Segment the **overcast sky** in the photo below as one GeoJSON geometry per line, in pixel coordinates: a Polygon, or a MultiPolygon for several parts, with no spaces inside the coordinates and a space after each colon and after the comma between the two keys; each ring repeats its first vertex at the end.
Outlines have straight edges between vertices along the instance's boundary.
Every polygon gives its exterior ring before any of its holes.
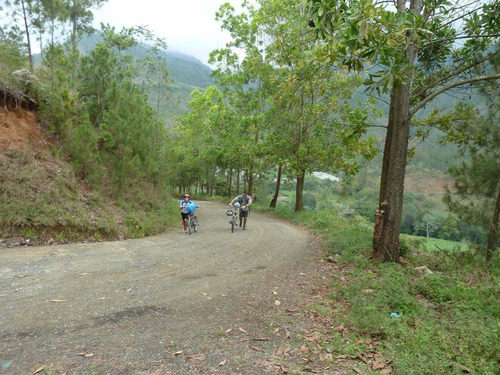
{"type": "Polygon", "coordinates": [[[192,55],[207,64],[210,51],[224,47],[229,38],[228,34],[221,31],[219,23],[215,21],[215,13],[223,3],[228,2],[233,5],[236,9],[240,9],[241,0],[110,0],[99,9],[94,11],[94,26],[99,29],[100,23],[107,23],[118,28],[142,25],[147,26],[158,37],[165,39],[169,50],[182,52],[192,55]]]}

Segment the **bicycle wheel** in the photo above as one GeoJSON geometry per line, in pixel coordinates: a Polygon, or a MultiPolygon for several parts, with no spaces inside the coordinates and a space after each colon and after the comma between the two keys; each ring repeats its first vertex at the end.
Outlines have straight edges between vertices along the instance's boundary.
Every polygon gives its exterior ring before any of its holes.
{"type": "Polygon", "coordinates": [[[193,222],[193,224],[194,232],[197,233],[198,229],[198,224],[196,216],[195,215],[193,222]]]}
{"type": "Polygon", "coordinates": [[[188,217],[188,229],[189,235],[191,235],[192,223],[192,217],[190,214],[188,217]]]}
{"type": "Polygon", "coordinates": [[[233,216],[231,222],[231,232],[234,233],[234,230],[236,218],[233,216]]]}

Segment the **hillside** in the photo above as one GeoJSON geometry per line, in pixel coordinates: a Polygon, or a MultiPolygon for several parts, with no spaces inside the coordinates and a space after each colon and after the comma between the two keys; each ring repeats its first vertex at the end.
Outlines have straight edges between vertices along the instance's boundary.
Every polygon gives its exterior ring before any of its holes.
{"type": "Polygon", "coordinates": [[[58,139],[54,138],[41,124],[37,110],[27,103],[17,100],[16,93],[8,91],[0,87],[0,94],[3,102],[0,108],[0,208],[2,212],[0,216],[0,247],[37,244],[54,244],[79,241],[90,242],[112,239],[120,239],[148,235],[163,231],[172,220],[170,215],[164,211],[159,213],[146,207],[142,210],[116,201],[109,196],[107,182],[103,180],[101,189],[90,185],[76,175],[71,163],[71,155],[66,154],[58,139]],[[154,225],[150,225],[146,215],[155,215],[154,225]]]}
{"type": "Polygon", "coordinates": [[[0,109],[0,186],[2,215],[0,219],[0,246],[8,246],[38,243],[42,244],[63,243],[76,238],[82,240],[96,240],[102,238],[120,238],[127,232],[114,223],[120,214],[118,210],[114,211],[112,203],[99,198],[96,194],[90,191],[77,179],[68,163],[52,154],[51,149],[57,150],[57,142],[41,127],[36,110],[10,104],[0,109]]]}

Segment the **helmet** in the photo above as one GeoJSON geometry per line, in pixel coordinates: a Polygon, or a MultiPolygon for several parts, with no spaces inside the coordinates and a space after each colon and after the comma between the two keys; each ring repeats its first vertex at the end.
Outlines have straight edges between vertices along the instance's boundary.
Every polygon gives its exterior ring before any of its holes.
{"type": "Polygon", "coordinates": [[[233,205],[237,208],[241,207],[240,206],[240,203],[238,202],[237,202],[233,205]]]}
{"type": "Polygon", "coordinates": [[[189,199],[190,195],[186,193],[186,194],[183,195],[183,198],[188,197],[189,199]]]}
{"type": "Polygon", "coordinates": [[[233,216],[234,213],[232,212],[234,211],[228,210],[226,213],[227,216],[233,216]]]}

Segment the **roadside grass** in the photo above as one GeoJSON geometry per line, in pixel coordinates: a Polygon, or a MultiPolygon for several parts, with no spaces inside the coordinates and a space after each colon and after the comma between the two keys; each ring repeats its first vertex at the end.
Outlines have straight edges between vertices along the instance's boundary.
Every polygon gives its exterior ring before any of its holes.
{"type": "Polygon", "coordinates": [[[489,375],[498,374],[500,351],[500,257],[497,251],[491,267],[484,266],[484,253],[468,253],[466,263],[463,259],[463,252],[456,252],[443,245],[444,251],[429,251],[426,239],[405,236],[404,242],[407,249],[401,265],[388,263],[380,264],[371,260],[371,226],[360,218],[349,218],[332,211],[309,211],[297,213],[284,209],[272,209],[257,205],[256,209],[269,212],[298,224],[305,226],[323,239],[329,254],[340,254],[339,262],[333,266],[332,282],[325,303],[310,305],[309,310],[330,323],[321,332],[320,342],[321,355],[331,358],[349,358],[359,362],[358,369],[364,373],[431,374],[460,374],[469,373],[489,375]],[[433,273],[422,273],[415,269],[420,266],[426,266],[433,273]]]}
{"type": "Polygon", "coordinates": [[[160,195],[158,189],[154,189],[149,185],[142,184],[127,192],[125,196],[118,200],[117,204],[123,214],[123,224],[128,228],[127,237],[137,238],[154,235],[174,228],[180,221],[180,217],[177,200],[173,199],[169,194],[164,193],[160,195]]]}

